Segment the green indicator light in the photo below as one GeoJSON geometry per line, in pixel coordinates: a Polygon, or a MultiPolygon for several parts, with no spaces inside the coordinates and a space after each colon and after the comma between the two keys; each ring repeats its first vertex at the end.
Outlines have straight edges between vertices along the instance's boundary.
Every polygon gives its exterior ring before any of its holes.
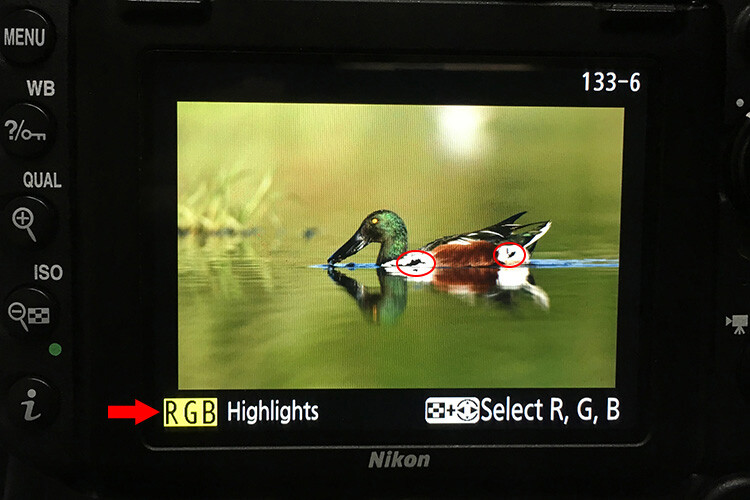
{"type": "Polygon", "coordinates": [[[49,347],[49,353],[53,356],[58,356],[60,355],[62,351],[62,347],[60,344],[56,343],[52,343],[49,347]]]}

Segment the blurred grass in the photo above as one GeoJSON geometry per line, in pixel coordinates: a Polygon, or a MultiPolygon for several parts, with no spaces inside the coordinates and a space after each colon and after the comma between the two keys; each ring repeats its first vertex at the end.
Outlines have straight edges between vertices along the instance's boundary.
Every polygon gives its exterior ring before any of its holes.
{"type": "Polygon", "coordinates": [[[209,179],[198,184],[196,188],[178,201],[178,227],[181,231],[191,233],[216,232],[224,230],[235,232],[252,229],[254,225],[261,224],[265,217],[278,228],[281,222],[273,209],[275,202],[283,196],[279,190],[272,190],[274,171],[266,172],[248,199],[236,204],[230,195],[231,187],[245,177],[250,177],[253,172],[249,168],[235,171],[220,171],[218,179],[209,179]]]}

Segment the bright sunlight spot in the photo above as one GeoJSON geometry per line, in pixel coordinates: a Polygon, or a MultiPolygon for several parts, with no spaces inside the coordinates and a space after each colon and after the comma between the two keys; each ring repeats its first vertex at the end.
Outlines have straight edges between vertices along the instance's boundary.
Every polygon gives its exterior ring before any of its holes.
{"type": "Polygon", "coordinates": [[[482,126],[485,120],[481,109],[470,106],[444,106],[439,109],[439,120],[443,145],[448,152],[458,156],[475,156],[480,150],[482,135],[482,126]]]}

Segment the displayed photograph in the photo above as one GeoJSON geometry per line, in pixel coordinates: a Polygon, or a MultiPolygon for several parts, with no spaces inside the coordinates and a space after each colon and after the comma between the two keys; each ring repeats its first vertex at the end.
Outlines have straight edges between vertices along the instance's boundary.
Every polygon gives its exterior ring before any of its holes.
{"type": "Polygon", "coordinates": [[[615,387],[624,109],[595,107],[484,106],[298,103],[177,102],[177,148],[178,386],[179,390],[523,388],[610,388],[615,387]]]}

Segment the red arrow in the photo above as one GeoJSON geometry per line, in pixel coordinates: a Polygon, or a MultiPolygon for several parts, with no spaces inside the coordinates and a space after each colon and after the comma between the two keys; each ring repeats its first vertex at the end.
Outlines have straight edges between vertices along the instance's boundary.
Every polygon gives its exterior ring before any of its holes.
{"type": "Polygon", "coordinates": [[[159,413],[159,411],[135,399],[134,406],[108,406],[108,419],[124,419],[133,418],[135,419],[134,424],[136,425],[153,416],[159,413]]]}

